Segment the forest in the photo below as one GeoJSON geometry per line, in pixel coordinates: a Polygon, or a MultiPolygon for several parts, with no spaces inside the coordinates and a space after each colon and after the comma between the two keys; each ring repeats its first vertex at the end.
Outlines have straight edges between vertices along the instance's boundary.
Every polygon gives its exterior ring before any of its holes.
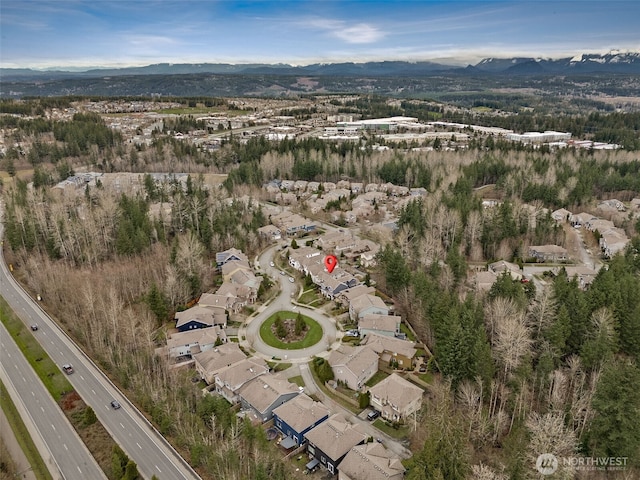
{"type": "MultiPolygon", "coordinates": [[[[406,479],[540,479],[534,467],[539,453],[552,453],[559,457],[627,457],[626,469],[618,472],[577,472],[563,465],[552,478],[636,478],[640,469],[640,263],[640,221],[629,212],[611,218],[632,240],[627,250],[608,261],[586,291],[563,271],[545,276],[545,289],[502,276],[486,294],[475,293],[470,280],[473,269],[499,259],[523,263],[528,245],[565,244],[565,232],[548,213],[561,206],[575,212],[593,210],[598,199],[617,198],[625,203],[640,195],[640,160],[635,150],[606,151],[526,149],[474,137],[468,149],[435,149],[429,153],[396,147],[382,152],[375,149],[376,137],[356,143],[329,144],[310,138],[270,142],[261,136],[243,143],[233,138],[212,153],[198,150],[158,131],[151,147],[129,145],[96,115],[77,114],[67,123],[44,118],[0,117],[0,124],[19,140],[0,162],[7,169],[27,164],[33,168],[32,183],[17,177],[4,185],[6,257],[30,291],[42,293],[51,312],[144,411],[204,478],[295,479],[291,466],[281,460],[265,439],[263,430],[238,420],[225,400],[201,396],[187,375],[168,370],[155,351],[174,312],[214,285],[214,253],[236,246],[251,258],[266,245],[255,231],[270,222],[259,203],[267,200],[261,185],[274,178],[334,181],[386,182],[427,189],[428,195],[405,204],[397,213],[398,231],[387,241],[363,225],[360,233],[383,243],[377,267],[370,272],[379,290],[389,297],[434,356],[428,362],[434,381],[409,442],[414,456],[408,462],[406,479]],[[99,183],[71,196],[57,194],[49,187],[75,170],[87,166],[98,171],[137,171],[144,177],[139,192],[114,192],[99,183]],[[148,172],[190,171],[186,185],[155,182],[148,172]],[[206,188],[203,173],[228,173],[223,189],[206,188]],[[496,208],[483,208],[484,194],[501,201],[496,208]],[[156,204],[171,204],[171,214],[151,212],[156,204]]],[[[579,125],[609,128],[622,137],[639,128],[635,115],[603,114],[574,119],[579,125]]],[[[185,119],[174,126],[197,128],[193,120],[185,119]]],[[[365,109],[378,101],[371,99],[351,107],[365,109]]],[[[553,119],[536,118],[534,125],[552,125],[553,119]]],[[[447,114],[431,106],[422,115],[447,114]]]]}

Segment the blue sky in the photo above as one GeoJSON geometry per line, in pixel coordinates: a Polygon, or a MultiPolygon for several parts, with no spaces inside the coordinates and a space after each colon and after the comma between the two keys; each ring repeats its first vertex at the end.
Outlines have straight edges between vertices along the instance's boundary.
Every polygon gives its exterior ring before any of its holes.
{"type": "Polygon", "coordinates": [[[485,57],[531,56],[556,58],[583,53],[604,53],[612,49],[640,51],[640,1],[579,1],[381,0],[251,0],[243,1],[221,0],[0,0],[0,61],[3,67],[104,66],[145,65],[155,63],[289,63],[299,65],[322,62],[389,60],[428,60],[459,64],[475,63],[485,57]]]}

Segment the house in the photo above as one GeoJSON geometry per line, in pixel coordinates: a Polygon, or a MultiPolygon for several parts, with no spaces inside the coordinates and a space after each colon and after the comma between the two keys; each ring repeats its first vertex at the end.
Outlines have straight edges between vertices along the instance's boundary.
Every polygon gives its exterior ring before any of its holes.
{"type": "Polygon", "coordinates": [[[601,233],[606,231],[610,229],[616,228],[613,222],[608,220],[596,218],[594,218],[588,221],[584,226],[590,231],[596,232],[596,230],[601,233]]]}
{"type": "Polygon", "coordinates": [[[338,465],[350,450],[355,446],[363,443],[367,440],[367,435],[361,432],[358,426],[352,424],[346,421],[344,417],[339,414],[334,414],[325,421],[315,427],[305,434],[305,438],[308,443],[307,447],[309,455],[314,459],[307,464],[307,468],[320,464],[326,467],[330,474],[335,474],[338,472],[338,465]]]}
{"type": "Polygon", "coordinates": [[[544,245],[540,246],[530,246],[528,252],[528,256],[536,259],[537,262],[553,262],[566,261],[568,258],[568,253],[566,249],[557,245],[544,245]]]}
{"type": "Polygon", "coordinates": [[[615,254],[624,250],[629,242],[629,240],[624,232],[617,229],[611,229],[602,233],[599,242],[601,248],[605,257],[610,258],[614,256],[615,254]]]}
{"type": "Polygon", "coordinates": [[[179,332],[183,332],[195,329],[199,329],[206,328],[218,325],[225,329],[227,321],[226,310],[224,306],[216,307],[205,306],[198,304],[195,306],[181,312],[176,312],[174,318],[176,321],[176,327],[179,332]]]}
{"type": "Polygon", "coordinates": [[[489,291],[493,285],[497,280],[498,276],[492,271],[482,271],[477,273],[474,277],[474,283],[476,291],[480,293],[489,291]]]}
{"type": "Polygon", "coordinates": [[[303,234],[315,230],[315,224],[311,221],[297,214],[293,214],[287,211],[281,214],[273,216],[271,218],[272,223],[288,236],[295,235],[299,233],[303,234]]]}
{"type": "Polygon", "coordinates": [[[361,445],[354,446],[347,454],[338,467],[338,480],[403,480],[405,469],[400,459],[378,442],[372,442],[361,445]]]}
{"type": "Polygon", "coordinates": [[[569,266],[565,267],[566,274],[569,281],[576,277],[579,287],[582,289],[586,289],[593,281],[597,275],[599,271],[586,266],[581,265],[577,266],[569,266]]]}
{"type": "Polygon", "coordinates": [[[577,214],[572,214],[569,219],[571,224],[576,227],[581,227],[591,220],[596,218],[594,215],[584,212],[577,214]]]}
{"type": "Polygon", "coordinates": [[[398,338],[385,336],[374,332],[369,334],[362,340],[361,345],[365,345],[373,350],[380,357],[380,364],[387,366],[393,365],[396,368],[409,369],[413,369],[417,350],[414,342],[409,341],[398,338]]]}
{"type": "Polygon", "coordinates": [[[246,271],[250,272],[252,271],[248,261],[244,260],[230,260],[221,266],[221,272],[223,277],[223,281],[229,282],[234,274],[239,271],[246,271]]]}
{"type": "Polygon", "coordinates": [[[348,388],[357,391],[361,389],[364,385],[378,370],[378,355],[372,348],[363,346],[354,347],[345,344],[340,346],[335,350],[332,350],[327,360],[331,367],[336,381],[344,382],[348,388]]]}
{"type": "Polygon", "coordinates": [[[214,377],[221,369],[229,366],[247,358],[240,348],[237,342],[228,342],[208,350],[193,355],[196,370],[200,376],[207,384],[211,384],[215,381],[214,377]]]}
{"type": "Polygon", "coordinates": [[[494,273],[499,276],[500,274],[507,273],[510,275],[513,280],[520,281],[522,278],[522,271],[518,265],[513,263],[502,260],[489,264],[488,269],[494,273]]]}
{"type": "Polygon", "coordinates": [[[381,298],[370,294],[365,294],[355,298],[350,302],[349,309],[349,315],[352,320],[355,320],[363,317],[368,314],[377,314],[388,315],[389,309],[385,304],[381,298]]]}
{"type": "Polygon", "coordinates": [[[329,409],[319,402],[317,402],[304,393],[302,393],[284,404],[275,408],[273,412],[275,426],[288,438],[292,438],[297,445],[303,444],[305,440],[304,436],[307,432],[327,419],[330,413],[329,409]]]}
{"type": "Polygon", "coordinates": [[[358,284],[358,280],[354,276],[338,267],[330,274],[320,274],[321,284],[320,282],[322,293],[326,296],[332,299],[341,292],[358,284]]]}
{"type": "Polygon", "coordinates": [[[394,373],[369,389],[370,399],[370,405],[378,411],[384,419],[394,422],[398,422],[403,420],[421,408],[422,402],[423,390],[405,379],[394,373]]]}
{"type": "Polygon", "coordinates": [[[551,216],[556,222],[561,223],[566,223],[571,217],[572,213],[564,208],[561,208],[556,210],[551,213],[551,216]]]}
{"type": "Polygon", "coordinates": [[[227,340],[225,332],[217,326],[175,333],[170,336],[167,340],[167,347],[169,358],[188,357],[194,354],[210,350],[214,347],[217,342],[226,342],[227,340]]]}
{"type": "Polygon", "coordinates": [[[354,299],[362,295],[368,294],[372,295],[375,294],[375,287],[367,286],[362,284],[348,289],[341,292],[336,296],[335,300],[342,304],[348,304],[354,299]]]}
{"type": "Polygon", "coordinates": [[[251,380],[241,387],[239,391],[240,401],[243,409],[249,413],[250,419],[254,419],[260,422],[268,422],[273,416],[273,410],[297,396],[300,392],[298,386],[284,379],[278,378],[271,374],[265,374],[257,377],[251,380]]]}
{"type": "Polygon", "coordinates": [[[263,237],[271,241],[276,241],[281,239],[281,232],[276,226],[272,225],[266,225],[266,226],[258,228],[258,234],[263,237]]]}
{"type": "Polygon", "coordinates": [[[243,307],[250,303],[254,303],[257,298],[257,289],[248,287],[250,286],[235,283],[224,282],[218,289],[215,294],[217,296],[227,298],[228,309],[232,310],[235,313],[239,312],[243,307]]]}
{"type": "Polygon", "coordinates": [[[255,357],[251,357],[232,364],[219,370],[214,377],[215,391],[229,402],[234,404],[239,402],[239,390],[248,382],[257,377],[269,373],[269,368],[264,360],[255,357]]]}
{"type": "Polygon", "coordinates": [[[375,314],[367,314],[358,320],[358,329],[361,338],[370,333],[374,333],[385,336],[394,337],[400,330],[401,317],[399,316],[375,314]]]}
{"type": "Polygon", "coordinates": [[[237,260],[238,261],[244,261],[248,263],[248,259],[245,254],[241,251],[235,248],[231,248],[225,251],[216,253],[216,262],[218,267],[220,267],[229,261],[237,260]]]}

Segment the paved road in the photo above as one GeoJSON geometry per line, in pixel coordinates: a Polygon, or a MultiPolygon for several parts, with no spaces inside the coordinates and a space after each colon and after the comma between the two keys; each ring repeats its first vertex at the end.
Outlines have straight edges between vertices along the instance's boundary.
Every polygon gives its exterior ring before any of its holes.
{"type": "MultiPolygon", "coordinates": [[[[336,328],[335,319],[329,317],[320,310],[314,310],[301,307],[291,303],[292,294],[296,294],[299,288],[298,283],[291,283],[288,275],[281,275],[279,269],[269,266],[278,248],[275,246],[268,249],[260,256],[258,261],[261,268],[273,278],[280,279],[281,293],[266,308],[262,308],[249,322],[246,326],[243,326],[239,335],[246,335],[248,344],[266,359],[275,356],[294,364],[305,383],[305,393],[316,396],[333,412],[340,413],[352,423],[361,425],[364,431],[373,438],[379,438],[383,439],[385,446],[401,458],[408,458],[412,456],[411,452],[399,442],[377,429],[368,421],[355,415],[350,411],[326,395],[318,388],[307,364],[312,356],[325,356],[330,350],[340,344],[339,339],[339,333],[336,328]],[[319,322],[323,329],[324,335],[322,341],[314,346],[305,349],[289,351],[277,349],[264,343],[259,334],[259,327],[270,315],[281,310],[288,310],[299,311],[319,322]]],[[[368,409],[362,414],[367,415],[368,409]]]]}
{"type": "Polygon", "coordinates": [[[2,323],[0,323],[0,345],[1,349],[0,376],[10,392],[18,410],[33,439],[54,478],[75,479],[106,479],[106,477],[60,408],[53,399],[25,358],[2,323]]]}
{"type": "MultiPolygon", "coordinates": [[[[132,460],[137,463],[139,472],[148,480],[155,474],[158,478],[175,480],[200,478],[188,464],[100,370],[22,289],[11,276],[0,251],[0,293],[27,325],[37,323],[40,327],[35,336],[52,360],[59,365],[71,362],[76,372],[67,377],[74,388],[86,403],[92,407],[102,424],[132,460]],[[109,404],[115,398],[123,407],[114,411],[109,404]]],[[[61,453],[53,456],[60,462],[64,462],[66,455],[61,453]]],[[[83,475],[83,479],[101,477],[90,477],[83,475]]],[[[3,227],[0,223],[0,238],[3,227]]]]}
{"type": "Polygon", "coordinates": [[[0,407],[0,435],[15,466],[17,478],[20,478],[24,480],[38,480],[35,474],[32,470],[29,462],[12,430],[3,410],[0,407]]]}
{"type": "Polygon", "coordinates": [[[338,337],[335,320],[318,311],[296,305],[291,302],[292,296],[296,295],[300,287],[299,282],[291,283],[289,274],[281,275],[281,270],[270,266],[270,264],[278,247],[274,246],[266,250],[259,258],[261,269],[277,281],[280,280],[281,292],[267,307],[260,307],[258,314],[247,320],[246,324],[241,328],[239,334],[240,338],[244,335],[251,348],[269,357],[275,356],[291,362],[307,362],[312,357],[326,353],[336,341],[338,337]],[[319,343],[304,349],[294,350],[284,350],[272,347],[263,342],[259,334],[260,325],[272,314],[280,310],[298,311],[317,321],[323,329],[323,337],[319,343]]]}

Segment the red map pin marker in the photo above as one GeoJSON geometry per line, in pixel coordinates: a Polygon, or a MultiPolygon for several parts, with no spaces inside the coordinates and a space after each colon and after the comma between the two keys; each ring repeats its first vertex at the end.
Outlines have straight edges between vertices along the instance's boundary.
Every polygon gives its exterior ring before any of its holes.
{"type": "Polygon", "coordinates": [[[326,268],[329,273],[333,273],[332,272],[337,265],[338,261],[336,256],[334,255],[327,255],[324,260],[324,263],[326,268]]]}

